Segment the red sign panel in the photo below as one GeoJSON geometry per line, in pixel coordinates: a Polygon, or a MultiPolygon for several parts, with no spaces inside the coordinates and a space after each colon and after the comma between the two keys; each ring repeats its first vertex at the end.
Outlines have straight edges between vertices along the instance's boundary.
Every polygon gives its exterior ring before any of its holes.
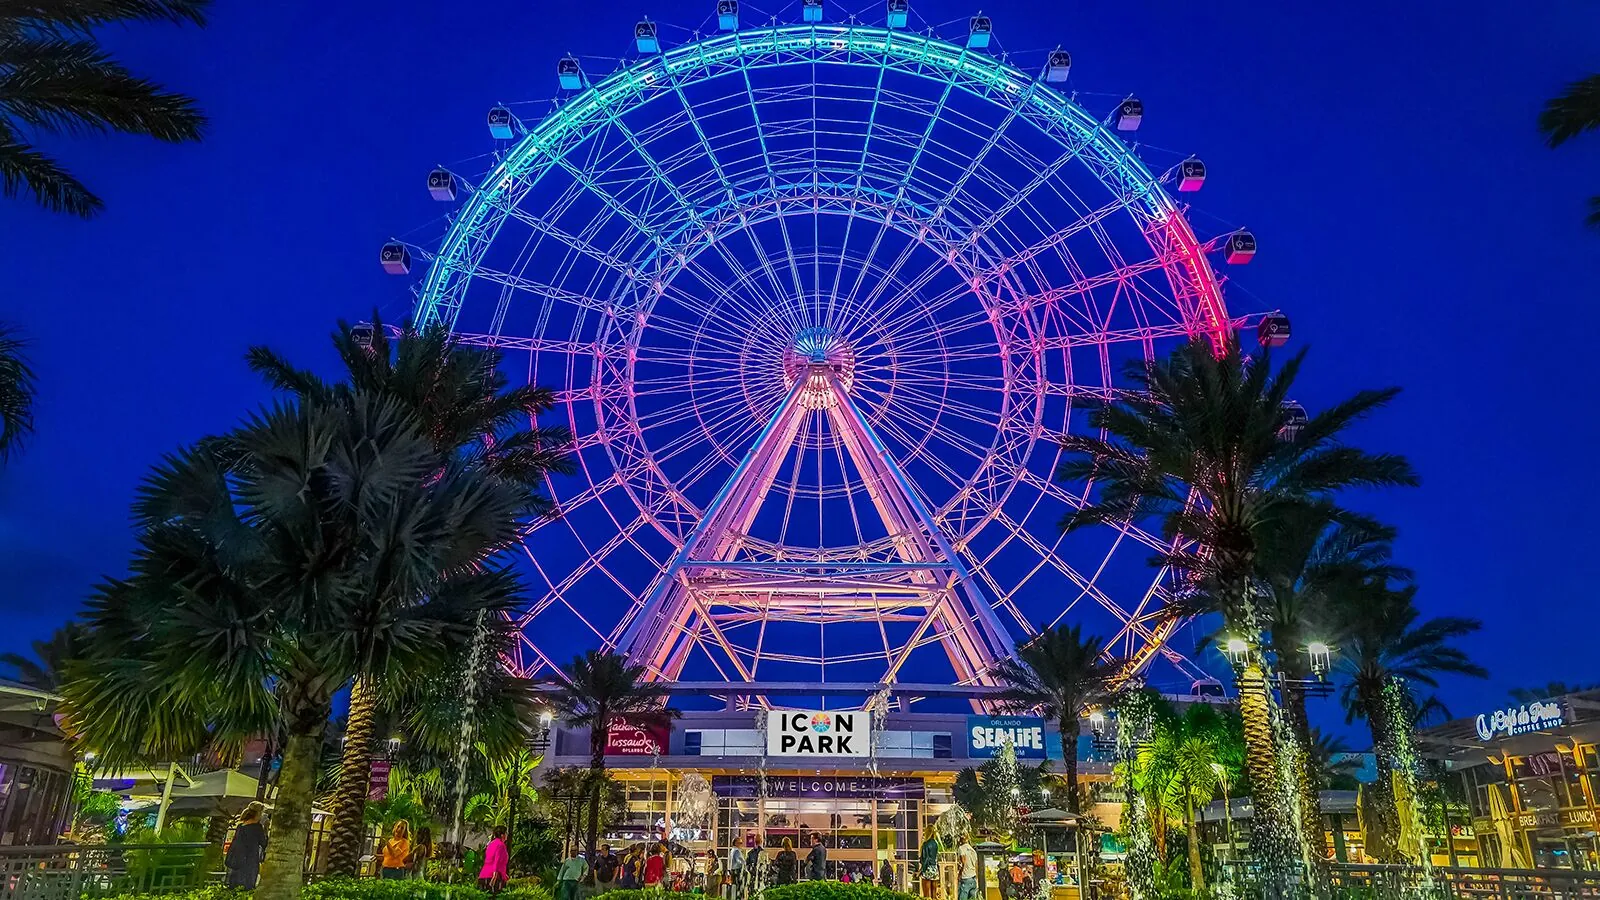
{"type": "Polygon", "coordinates": [[[389,786],[391,763],[380,759],[371,763],[367,798],[371,801],[381,801],[386,799],[389,786]]]}
{"type": "Polygon", "coordinates": [[[670,725],[665,723],[655,724],[635,724],[622,719],[611,723],[608,730],[604,753],[608,755],[667,755],[670,737],[670,725]]]}

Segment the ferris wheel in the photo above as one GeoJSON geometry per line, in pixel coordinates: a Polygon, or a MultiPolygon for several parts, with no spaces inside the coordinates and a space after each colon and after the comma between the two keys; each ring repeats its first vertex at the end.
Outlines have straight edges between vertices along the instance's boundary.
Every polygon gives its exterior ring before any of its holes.
{"type": "Polygon", "coordinates": [[[459,203],[436,250],[399,240],[383,247],[384,268],[401,274],[426,261],[415,321],[445,324],[464,342],[499,348],[513,377],[553,388],[575,437],[579,476],[550,481],[561,517],[529,524],[524,547],[535,595],[517,620],[523,636],[510,664],[532,677],[595,645],[625,651],[659,680],[992,684],[991,667],[1040,627],[1071,621],[1107,638],[1131,675],[1160,658],[1195,678],[1203,675],[1166,643],[1176,624],[1161,613],[1167,574],[1148,563],[1170,543],[1131,524],[1063,535],[1057,525],[1088,489],[1055,481],[1059,434],[1084,427],[1083,399],[1108,396],[1126,360],[1154,358],[1182,339],[1258,327],[1275,342],[1288,327],[1281,315],[1230,318],[1211,261],[1248,262],[1256,243],[1247,231],[1198,238],[1170,193],[1200,189],[1207,169],[1193,157],[1151,168],[1128,146],[1145,113],[1137,98],[1075,103],[1067,52],[1046,52],[1026,70],[1001,59],[991,20],[974,16],[955,42],[909,28],[906,0],[889,0],[881,26],[830,21],[820,0],[803,0],[797,22],[742,23],[736,0],[719,0],[706,36],[639,22],[630,55],[604,76],[596,62],[569,57],[555,63],[553,106],[496,105],[487,120],[498,149],[488,175],[469,177],[441,168],[428,177],[435,198],[459,203]]]}

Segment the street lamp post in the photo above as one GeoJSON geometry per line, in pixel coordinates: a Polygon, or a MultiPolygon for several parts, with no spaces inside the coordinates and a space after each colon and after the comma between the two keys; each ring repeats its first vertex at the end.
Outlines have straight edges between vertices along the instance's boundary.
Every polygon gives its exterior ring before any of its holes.
{"type": "Polygon", "coordinates": [[[1233,824],[1231,814],[1230,786],[1226,767],[1220,763],[1211,763],[1212,767],[1216,773],[1223,790],[1224,798],[1224,807],[1228,853],[1230,860],[1234,854],[1233,824]]]}

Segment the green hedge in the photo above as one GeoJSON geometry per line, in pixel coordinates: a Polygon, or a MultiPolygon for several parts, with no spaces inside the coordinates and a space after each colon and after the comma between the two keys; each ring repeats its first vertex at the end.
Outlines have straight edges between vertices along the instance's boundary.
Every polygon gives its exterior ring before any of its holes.
{"type": "Polygon", "coordinates": [[[118,893],[102,895],[86,892],[85,896],[101,897],[105,900],[249,900],[250,896],[249,892],[217,884],[177,892],[157,893],[118,893]]]}
{"type": "MultiPolygon", "coordinates": [[[[448,900],[488,900],[488,896],[472,886],[458,884],[454,885],[415,879],[405,880],[330,878],[306,884],[302,894],[303,900],[448,900]]],[[[551,894],[547,889],[529,880],[517,879],[498,895],[501,900],[551,900],[551,894]]]]}
{"type": "Polygon", "coordinates": [[[657,889],[613,889],[593,896],[602,897],[606,900],[707,900],[703,893],[676,892],[664,891],[657,889]]]}
{"type": "Polygon", "coordinates": [[[808,881],[794,884],[769,887],[764,893],[764,900],[919,900],[913,895],[866,883],[847,883],[832,881],[808,881]]]}

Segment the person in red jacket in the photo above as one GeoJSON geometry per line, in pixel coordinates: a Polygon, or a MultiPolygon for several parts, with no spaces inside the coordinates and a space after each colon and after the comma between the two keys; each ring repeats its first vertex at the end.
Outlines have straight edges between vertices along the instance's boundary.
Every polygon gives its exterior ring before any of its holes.
{"type": "Polygon", "coordinates": [[[658,843],[651,848],[649,857],[646,863],[644,873],[644,885],[646,889],[660,888],[666,871],[666,859],[663,853],[662,845],[658,843]]]}

